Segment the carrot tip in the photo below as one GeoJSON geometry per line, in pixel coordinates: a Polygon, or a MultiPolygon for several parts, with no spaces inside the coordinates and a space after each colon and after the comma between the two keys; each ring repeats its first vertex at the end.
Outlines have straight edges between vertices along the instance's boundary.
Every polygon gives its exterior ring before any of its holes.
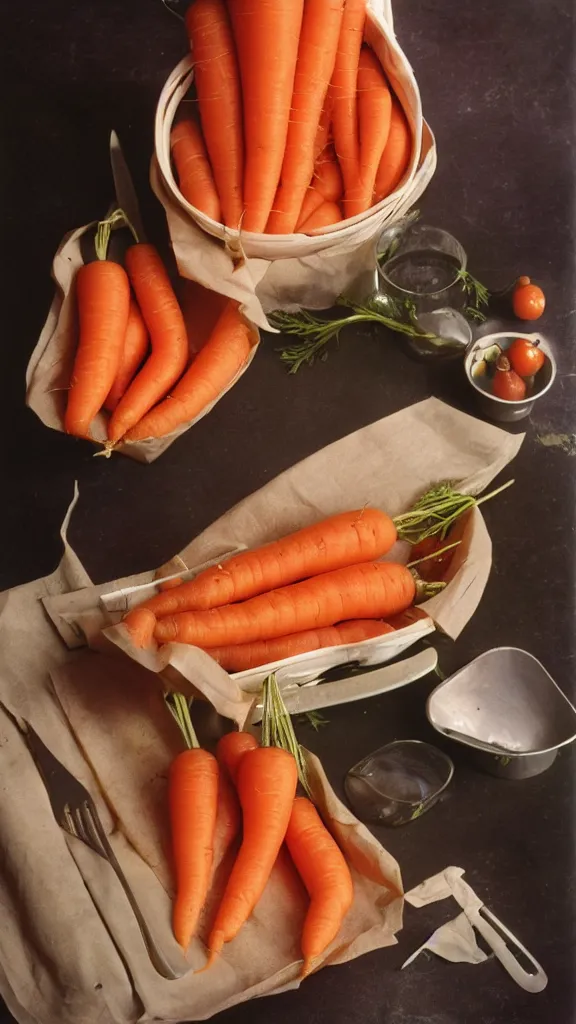
{"type": "Polygon", "coordinates": [[[104,445],[102,450],[94,453],[94,457],[101,456],[106,458],[110,458],[113,452],[117,446],[115,442],[105,441],[104,445]]]}
{"type": "Polygon", "coordinates": [[[207,970],[212,966],[220,952],[223,944],[221,940],[218,948],[212,948],[209,952],[208,960],[204,966],[193,973],[197,974],[202,973],[207,970]]]}
{"type": "Polygon", "coordinates": [[[135,646],[141,648],[150,646],[157,620],[153,612],[146,608],[138,607],[128,613],[124,620],[124,624],[127,628],[132,642],[135,646]]]}
{"type": "Polygon", "coordinates": [[[305,958],[302,969],[299,977],[303,980],[305,978],[313,971],[315,958],[305,958]]]}

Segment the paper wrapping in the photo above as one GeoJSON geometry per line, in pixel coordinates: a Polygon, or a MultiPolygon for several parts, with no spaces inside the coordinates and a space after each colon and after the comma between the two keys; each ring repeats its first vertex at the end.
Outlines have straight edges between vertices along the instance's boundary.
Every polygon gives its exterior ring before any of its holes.
{"type": "MultiPolygon", "coordinates": [[[[67,393],[78,343],[78,331],[75,282],[77,272],[84,263],[83,249],[91,240],[97,225],[92,223],[67,234],[59,246],[53,261],[52,275],[56,285],[56,292],[45,323],[27,367],[26,380],[26,403],[48,427],[63,432],[67,393]]],[[[252,326],[253,345],[250,356],[242,369],[226,389],[195,418],[164,437],[118,446],[115,451],[141,462],[152,463],[182,434],[207,414],[248,368],[256,352],[259,341],[259,332],[252,326]]],[[[108,414],[103,411],[96,416],[91,426],[92,436],[96,443],[106,441],[108,414]]],[[[194,354],[194,311],[187,302],[185,293],[182,297],[182,308],[189,334],[191,353],[194,354]]]]}
{"type": "Polygon", "coordinates": [[[283,237],[234,231],[223,227],[191,206],[180,193],[172,171],[170,155],[170,129],[177,109],[193,78],[191,56],[186,57],[170,74],[159,99],[155,123],[155,154],[151,168],[151,186],[165,209],[170,234],[180,273],[242,302],[250,320],[261,328],[271,330],[266,314],[274,309],[326,308],[375,267],[375,241],[384,228],[398,222],[419,199],[434,174],[437,157],[434,137],[422,116],[421,98],[410,64],[396,41],[391,22],[391,4],[387,1],[371,5],[366,24],[366,38],[379,58],[407,116],[414,142],[411,164],[404,180],[393,194],[366,213],[312,235],[295,234],[283,237]]]}
{"type": "MultiPolygon", "coordinates": [[[[209,973],[193,974],[207,959],[203,942],[235,853],[215,865],[211,891],[199,930],[185,960],[171,933],[172,880],[166,810],[168,766],[183,746],[176,726],[162,703],[157,677],[122,659],[86,651],[71,656],[44,616],[39,597],[75,584],[63,565],[54,575],[3,595],[0,616],[0,700],[9,711],[26,717],[47,745],[91,793],[119,863],[168,963],[183,976],[172,982],[161,977],[152,966],[123,890],[109,864],[78,840],[62,832],[54,819],[44,786],[19,730],[0,709],[0,771],[9,782],[0,805],[2,927],[0,931],[0,992],[17,1021],[54,1024],[130,1024],[151,1020],[173,1022],[205,1019],[245,999],[298,987],[301,965],[299,939],[308,899],[285,851],[281,853],[263,897],[237,939],[230,943],[209,973]]],[[[315,803],[349,861],[354,881],[354,904],[324,962],[333,965],[393,943],[402,923],[402,881],[397,863],[335,797],[316,758],[307,756],[315,803]]]]}
{"type": "MultiPolygon", "coordinates": [[[[0,896],[4,909],[0,940],[0,992],[18,1021],[66,1024],[204,1019],[244,999],[296,987],[299,968],[298,939],[307,900],[287,861],[282,857],[254,915],[211,972],[167,982],[154,971],[123,893],[109,865],[79,841],[65,835],[55,822],[46,792],[21,735],[8,717],[0,713],[0,773],[11,780],[0,802],[0,896]]],[[[92,794],[115,853],[164,954],[175,970],[186,968],[170,930],[172,879],[166,832],[166,773],[181,744],[175,726],[162,707],[157,673],[121,656],[117,637],[123,627],[112,627],[100,641],[107,654],[81,648],[85,633],[97,637],[103,609],[98,597],[112,588],[110,584],[94,587],[68,545],[60,569],[50,576],[0,596],[0,701],[12,712],[28,719],[45,743],[92,794]]],[[[384,504],[393,514],[407,507],[427,485],[450,476],[466,491],[480,491],[517,452],[522,440],[430,399],[343,438],[290,469],[230,511],[184,549],[162,573],[223,556],[224,552],[264,542],[352,504],[384,504]]],[[[353,867],[355,904],[325,962],[335,963],[393,943],[403,915],[399,866],[334,796],[316,759],[308,755],[313,792],[326,821],[353,867]]],[[[479,513],[470,518],[466,560],[456,568],[437,618],[456,628],[475,610],[489,569],[489,541],[479,513]]],[[[199,688],[214,706],[239,721],[253,695],[244,693],[208,656],[194,649],[168,650],[165,669],[190,689],[199,688]]],[[[188,957],[193,969],[205,962],[202,941],[208,922],[205,918],[188,957]]],[[[154,572],[116,583],[116,587],[153,581],[154,572]]],[[[212,899],[217,900],[225,865],[217,868],[212,899]]]]}
{"type": "MultiPolygon", "coordinates": [[[[232,551],[262,545],[330,515],[366,505],[384,508],[392,517],[408,509],[421,494],[434,484],[450,479],[463,492],[478,495],[513,458],[522,443],[523,435],[513,435],[458,411],[433,397],[362,428],[321,450],[286,471],[229,511],[182,550],[173,562],[160,567],[162,576],[216,562],[232,551]]],[[[254,698],[251,687],[244,688],[212,660],[208,654],[188,645],[177,643],[143,651],[134,648],[121,619],[127,610],[155,592],[154,571],[45,600],[45,608],[65,642],[72,648],[87,643],[98,651],[120,649],[145,668],[161,675],[165,684],[208,699],[220,713],[244,726],[254,698]]],[[[447,635],[456,638],[473,615],[482,595],[491,568],[491,543],[480,509],[474,509],[456,528],[462,539],[453,556],[445,590],[420,606],[447,635]]],[[[386,557],[407,562],[408,545],[399,542],[386,557]]]]}

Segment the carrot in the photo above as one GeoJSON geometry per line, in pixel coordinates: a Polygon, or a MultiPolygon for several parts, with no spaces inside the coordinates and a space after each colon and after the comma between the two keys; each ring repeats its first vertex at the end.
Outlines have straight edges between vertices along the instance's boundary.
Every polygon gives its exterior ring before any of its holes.
{"type": "Polygon", "coordinates": [[[397,538],[396,526],[387,514],[377,509],[365,508],[331,516],[262,547],[233,556],[220,565],[206,569],[193,579],[170,591],[156,595],[129,612],[125,620],[135,643],[141,644],[144,635],[152,636],[154,618],[188,610],[206,609],[244,600],[313,575],[379,558],[392,548],[397,538]]]}
{"type": "Polygon", "coordinates": [[[296,227],[296,231],[300,232],[303,224],[324,204],[325,198],[319,190],[313,181],[307,192],[303,202],[298,221],[296,227]]]}
{"type": "Polygon", "coordinates": [[[189,749],[178,755],[171,765],[169,780],[169,803],[173,853],[176,875],[177,891],[173,911],[173,931],[178,942],[185,951],[195,932],[208,889],[213,865],[213,848],[218,806],[218,766],[215,756],[200,748],[191,722],[186,700],[181,694],[174,694],[168,704],[186,739],[189,749]]]}
{"type": "Polygon", "coordinates": [[[198,210],[215,221],[220,222],[222,217],[220,202],[200,126],[191,117],[180,121],[173,127],[170,138],[172,156],[176,169],[180,191],[186,200],[198,210]]]}
{"type": "Polygon", "coordinates": [[[336,203],[325,200],[308,218],[299,228],[300,232],[305,233],[335,224],[342,220],[342,212],[340,206],[336,203]]]}
{"type": "Polygon", "coordinates": [[[342,169],[346,189],[353,187],[359,172],[360,158],[360,149],[358,129],[357,94],[357,83],[359,60],[366,15],[366,0],[346,0],[337,51],[335,66],[330,88],[332,103],[332,127],[336,152],[342,169]]]}
{"type": "Polygon", "coordinates": [[[295,758],[288,752],[276,747],[260,747],[245,753],[240,762],[237,774],[237,789],[242,809],[243,825],[243,840],[208,939],[209,958],[205,969],[210,966],[225,944],[233,939],[253,911],[265,888],[284,839],[291,814],[298,778],[295,758]]]}
{"type": "Polygon", "coordinates": [[[286,845],[311,899],[304,924],[301,945],[304,960],[302,978],[309,973],[317,959],[335,939],[354,899],[354,887],[349,867],[339,847],[324,825],[315,807],[307,797],[297,797],[294,802],[286,834],[286,845]]]}
{"type": "Polygon", "coordinates": [[[229,7],[238,55],[243,97],[245,145],[244,205],[245,211],[242,227],[245,231],[264,232],[280,177],[287,137],[304,3],[300,0],[266,0],[262,4],[250,0],[233,0],[229,7]]]}
{"type": "Polygon", "coordinates": [[[134,376],[146,354],[149,342],[148,332],[137,303],[131,297],[124,345],[119,367],[113,384],[104,403],[104,408],[110,411],[114,410],[134,376]]]}
{"type": "Polygon", "coordinates": [[[315,156],[314,151],[317,130],[331,77],[334,69],[343,11],[343,0],[306,0],[300,36],[289,125],[280,179],[280,185],[266,229],[269,233],[291,233],[295,229],[304,197],[314,171],[315,156]]]}
{"type": "Polygon", "coordinates": [[[407,169],[410,159],[412,148],[412,140],[409,126],[403,110],[397,99],[393,96],[392,104],[389,135],[376,173],[374,197],[373,202],[375,204],[394,192],[407,169]]]}
{"type": "Polygon", "coordinates": [[[221,206],[224,223],[229,227],[238,228],[243,212],[242,190],[244,147],[240,82],[235,46],[225,0],[195,0],[188,8],[185,21],[194,60],[195,82],[203,133],[221,206]]]}
{"type": "Polygon", "coordinates": [[[236,792],[229,776],[219,765],[218,780],[217,811],[214,835],[213,869],[221,864],[232,844],[240,832],[241,824],[241,814],[240,807],[236,792]]]}
{"type": "Polygon", "coordinates": [[[160,256],[152,245],[140,243],[130,247],[126,254],[126,267],[151,339],[152,352],[143,367],[134,379],[113,413],[108,426],[109,442],[116,443],[141,419],[158,400],[164,396],[183,373],[188,359],[188,343],[185,323],[168,275],[160,256]]]}
{"type": "Polygon", "coordinates": [[[342,175],[333,146],[329,145],[325,150],[316,163],[314,172],[313,185],[326,200],[332,201],[336,202],[341,199],[344,191],[342,175]]]}
{"type": "Polygon", "coordinates": [[[347,218],[368,210],[372,206],[377,171],[386,145],[390,129],[392,102],[391,93],[380,63],[372,50],[368,46],[363,46],[360,53],[358,73],[358,112],[360,136],[360,160],[357,180],[353,183],[348,182],[344,199],[344,211],[347,218]]]}
{"type": "Polygon", "coordinates": [[[211,335],[182,378],[167,398],[154,408],[126,433],[125,440],[132,442],[151,437],[162,437],[172,432],[181,425],[194,419],[230,385],[246,363],[253,345],[248,325],[240,312],[237,301],[229,300],[211,335]]]}
{"type": "Polygon", "coordinates": [[[314,176],[304,198],[295,230],[300,228],[307,220],[322,204],[325,199],[336,203],[341,199],[343,192],[343,184],[341,171],[332,146],[328,146],[316,162],[314,176]]]}
{"type": "Polygon", "coordinates": [[[247,751],[258,747],[258,743],[255,737],[249,732],[233,731],[224,735],[218,742],[216,750],[216,757],[222,771],[235,783],[240,762],[247,751]]]}
{"type": "Polygon", "coordinates": [[[185,612],[159,619],[153,633],[159,643],[178,641],[209,649],[225,645],[245,643],[279,637],[309,629],[325,627],[352,618],[380,618],[398,614],[413,603],[416,595],[416,585],[413,575],[405,566],[384,562],[369,562],[325,573],[253,598],[243,603],[216,608],[205,611],[185,612]]]}
{"type": "Polygon", "coordinates": [[[366,619],[346,622],[316,630],[309,630],[273,639],[210,649],[208,653],[228,672],[240,672],[323,648],[354,643],[395,631],[391,625],[378,620],[366,619]]]}
{"type": "Polygon", "coordinates": [[[333,101],[330,87],[326,94],[324,102],[317,127],[314,146],[314,158],[316,162],[331,141],[331,132],[333,101]]]}
{"type": "Polygon", "coordinates": [[[189,349],[192,355],[196,355],[201,349],[209,338],[220,316],[228,301],[227,296],[218,293],[190,279],[183,279],[181,283],[180,298],[180,303],[188,334],[189,349]]]}
{"type": "Polygon", "coordinates": [[[71,377],[64,423],[66,432],[81,437],[89,437],[90,424],[103,405],[116,377],[124,348],[130,305],[130,287],[128,278],[122,266],[106,258],[111,229],[118,217],[114,215],[98,224],[96,239],[96,260],[81,267],[76,276],[76,283],[79,319],[79,342],[71,377]]]}

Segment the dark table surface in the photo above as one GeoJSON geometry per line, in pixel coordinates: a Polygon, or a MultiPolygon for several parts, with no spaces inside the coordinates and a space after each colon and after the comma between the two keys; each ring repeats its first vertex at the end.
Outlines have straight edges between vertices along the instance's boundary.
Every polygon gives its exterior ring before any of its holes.
{"type": "MultiPolygon", "coordinates": [[[[59,527],[77,479],[81,496],[70,530],[70,540],[96,582],[159,565],[230,506],[295,462],[360,426],[434,393],[473,411],[459,367],[442,373],[407,359],[398,340],[373,329],[345,339],[326,362],[288,377],[271,342],[263,345],[250,371],[212,412],[149,468],[122,458],[93,460],[90,447],[45,428],[24,406],[24,370],[52,298],[49,264],[63,233],[100,216],[113,196],[108,158],[108,132],[116,127],[136,179],[150,233],[164,239],[163,213],[147,189],[153,111],[162,83],[185,49],[182,28],[158,0],[30,0],[2,4],[4,99],[2,399],[3,474],[1,587],[11,587],[52,571],[60,555],[59,527]]],[[[500,287],[520,273],[530,274],[545,286],[549,306],[540,327],[552,338],[560,361],[557,383],[526,424],[527,437],[514,466],[516,486],[484,510],[495,548],[492,573],[481,606],[456,644],[441,645],[441,663],[449,672],[485,649],[502,644],[525,647],[542,660],[567,694],[574,697],[575,461],[562,448],[542,446],[538,436],[576,432],[574,317],[574,5],[568,0],[422,0],[417,5],[396,0],[396,30],[419,80],[426,114],[437,136],[440,166],[420,206],[427,219],[455,233],[469,253],[471,270],[490,286],[500,287]]],[[[298,992],[252,1003],[222,1015],[227,1024],[333,1020],[345,1024],[571,1024],[576,1018],[574,975],[574,754],[566,748],[548,772],[531,780],[512,783],[476,773],[460,754],[449,798],[411,826],[378,836],[401,864],[406,888],[450,864],[463,866],[472,885],[542,963],[549,976],[549,988],[540,996],[522,993],[494,960],[481,966],[451,965],[426,954],[402,974],[399,965],[440,924],[456,913],[453,903],[418,911],[408,908],[398,945],[312,977],[298,992]]],[[[394,695],[330,711],[330,724],[317,735],[305,730],[302,738],[321,755],[335,787],[358,758],[393,737],[428,737],[423,701],[433,682],[424,681],[394,695]]]]}

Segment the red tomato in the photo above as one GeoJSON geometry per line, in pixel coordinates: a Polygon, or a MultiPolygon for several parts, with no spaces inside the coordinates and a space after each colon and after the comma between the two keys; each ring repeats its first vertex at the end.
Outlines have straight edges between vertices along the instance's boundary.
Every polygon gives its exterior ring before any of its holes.
{"type": "Polygon", "coordinates": [[[544,294],[541,288],[531,283],[530,277],[521,277],[517,281],[513,291],[512,301],[514,313],[518,319],[527,320],[537,320],[543,313],[545,308],[546,302],[544,294]]]}
{"type": "Polygon", "coordinates": [[[505,356],[501,356],[498,360],[496,366],[496,371],[493,379],[492,388],[492,392],[497,398],[509,401],[520,401],[525,398],[526,392],[526,385],[522,379],[515,371],[511,369],[509,360],[505,356]]]}
{"type": "Polygon", "coordinates": [[[507,350],[507,356],[513,369],[520,377],[527,378],[534,376],[540,370],[544,363],[546,357],[538,345],[531,342],[527,339],[517,338],[507,350]]]}

